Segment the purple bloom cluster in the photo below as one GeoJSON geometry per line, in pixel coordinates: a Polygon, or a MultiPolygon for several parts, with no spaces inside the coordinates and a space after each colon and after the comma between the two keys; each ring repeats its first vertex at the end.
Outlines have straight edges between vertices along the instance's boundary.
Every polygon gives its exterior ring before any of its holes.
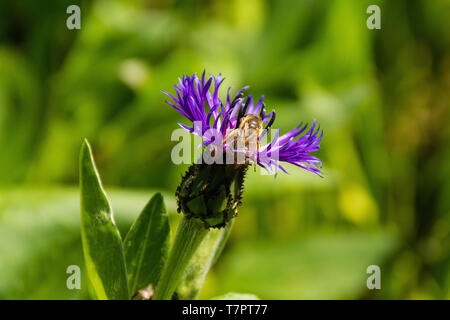
{"type": "MultiPolygon", "coordinates": [[[[204,145],[212,144],[211,135],[205,134],[212,131],[224,138],[233,130],[238,128],[242,119],[248,115],[258,115],[265,127],[258,139],[267,134],[275,119],[275,112],[266,113],[266,109],[263,101],[264,95],[255,104],[252,95],[244,96],[244,92],[249,86],[242,87],[231,99],[229,87],[225,105],[219,97],[219,89],[224,79],[221,75],[217,77],[211,76],[206,80],[204,71],[200,79],[195,73],[192,77],[184,76],[180,79],[178,84],[174,85],[175,91],[175,96],[167,92],[163,91],[173,101],[165,101],[185,117],[192,122],[192,127],[179,123],[182,128],[205,139],[204,145]],[[193,125],[199,122],[200,126],[193,125]]],[[[309,154],[320,149],[320,141],[324,132],[319,133],[320,128],[316,128],[316,121],[314,121],[310,129],[306,131],[308,125],[300,125],[287,133],[281,136],[279,127],[271,142],[254,151],[254,155],[248,155],[249,159],[254,159],[258,164],[269,172],[281,170],[288,173],[279,162],[282,161],[290,163],[321,176],[321,161],[316,157],[309,154]]],[[[223,145],[224,150],[230,145],[223,145]]],[[[232,149],[236,152],[240,151],[232,149]]]]}

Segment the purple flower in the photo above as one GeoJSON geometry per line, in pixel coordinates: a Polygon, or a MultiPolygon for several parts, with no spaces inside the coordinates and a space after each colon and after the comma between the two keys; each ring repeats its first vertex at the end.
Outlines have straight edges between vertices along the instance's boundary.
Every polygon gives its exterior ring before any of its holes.
{"type": "Polygon", "coordinates": [[[230,151],[238,153],[244,152],[248,163],[255,162],[269,172],[277,173],[279,169],[286,173],[288,172],[279,162],[290,163],[321,176],[322,162],[316,157],[309,154],[320,149],[320,143],[323,133],[314,121],[310,129],[306,131],[307,125],[300,125],[280,137],[280,129],[278,128],[271,142],[254,149],[237,149],[233,143],[223,143],[234,131],[242,126],[242,120],[250,115],[258,116],[263,125],[263,129],[257,138],[259,143],[266,136],[275,119],[275,112],[273,111],[267,114],[263,96],[255,103],[252,95],[244,96],[245,91],[249,86],[242,87],[231,99],[229,87],[225,104],[219,99],[219,90],[224,79],[221,75],[217,77],[211,76],[206,80],[204,71],[200,80],[195,73],[192,77],[183,76],[174,87],[176,96],[164,91],[162,92],[170,97],[171,101],[166,100],[166,103],[173,107],[191,122],[192,126],[179,123],[181,127],[191,133],[201,136],[204,140],[203,145],[213,144],[222,146],[223,151],[230,151]],[[217,141],[216,136],[222,138],[217,141]]]}

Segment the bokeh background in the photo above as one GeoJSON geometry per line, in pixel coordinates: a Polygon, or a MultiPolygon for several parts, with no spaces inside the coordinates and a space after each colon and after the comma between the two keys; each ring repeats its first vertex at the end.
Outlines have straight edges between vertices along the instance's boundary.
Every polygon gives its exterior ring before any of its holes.
{"type": "Polygon", "coordinates": [[[163,191],[170,214],[175,217],[174,191],[186,166],[175,166],[170,159],[172,131],[183,118],[166,104],[160,90],[171,90],[180,75],[203,72],[226,76],[224,87],[238,88],[249,83],[252,95],[265,95],[268,108],[277,110],[276,124],[286,132],[302,121],[317,119],[325,133],[318,156],[324,161],[324,178],[289,167],[291,174],[275,178],[248,171],[244,201],[224,254],[208,276],[201,298],[210,298],[230,291],[255,294],[266,299],[344,299],[348,298],[389,299],[450,299],[450,153],[449,142],[450,54],[449,1],[307,0],[214,0],[206,1],[161,0],[23,1],[0,1],[0,299],[73,299],[89,297],[85,278],[80,291],[66,289],[66,266],[76,263],[84,269],[79,230],[78,153],[84,136],[91,142],[99,169],[123,235],[155,190],[163,191]],[[81,6],[81,30],[66,29],[66,9],[71,3],[81,6]],[[381,290],[366,289],[366,268],[373,264],[381,266],[381,290]],[[381,30],[366,29],[367,8],[371,3],[381,6],[381,30]]]}

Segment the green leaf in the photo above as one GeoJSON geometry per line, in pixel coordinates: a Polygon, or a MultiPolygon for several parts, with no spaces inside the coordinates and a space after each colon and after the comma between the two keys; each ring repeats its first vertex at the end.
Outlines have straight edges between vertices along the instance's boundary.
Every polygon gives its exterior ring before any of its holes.
{"type": "Polygon", "coordinates": [[[123,248],[120,234],[114,221],[111,207],[101,183],[100,178],[95,166],[89,144],[86,139],[81,147],[80,158],[80,179],[81,201],[81,230],[83,249],[88,275],[98,299],[129,299],[125,262],[123,248]]]}
{"type": "MultiPolygon", "coordinates": [[[[96,298],[95,292],[91,297],[88,292],[89,281],[84,262],[80,230],[80,187],[54,186],[38,187],[30,186],[10,187],[0,187],[0,299],[25,299],[40,300],[44,299],[73,300],[96,298]],[[78,265],[81,270],[81,290],[68,290],[66,283],[68,276],[66,269],[71,265],[78,265]]],[[[114,209],[114,218],[121,234],[126,234],[148,201],[150,195],[155,194],[154,190],[148,189],[108,189],[108,195],[111,200],[111,205],[114,209]]],[[[180,218],[176,211],[176,202],[171,192],[163,195],[170,220],[180,218]]]]}
{"type": "Polygon", "coordinates": [[[134,295],[138,290],[148,286],[150,284],[155,288],[168,255],[170,240],[170,228],[167,213],[164,204],[162,194],[156,193],[147,204],[140,215],[130,229],[124,241],[124,245],[128,277],[128,281],[131,295],[134,295]]]}
{"type": "Polygon", "coordinates": [[[243,294],[231,292],[230,293],[224,294],[224,295],[213,298],[210,300],[260,300],[258,297],[252,294],[243,294]]]}

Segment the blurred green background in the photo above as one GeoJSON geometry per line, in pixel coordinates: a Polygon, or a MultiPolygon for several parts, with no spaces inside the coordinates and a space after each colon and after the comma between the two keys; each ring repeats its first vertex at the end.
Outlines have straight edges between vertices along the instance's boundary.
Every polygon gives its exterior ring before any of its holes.
{"type": "Polygon", "coordinates": [[[277,109],[276,125],[286,132],[302,121],[317,119],[325,133],[318,155],[324,162],[324,178],[289,167],[291,175],[264,176],[249,170],[243,204],[224,254],[208,276],[201,298],[210,298],[231,291],[254,294],[267,299],[316,299],[377,298],[394,299],[450,299],[450,150],[449,146],[450,56],[450,1],[306,0],[214,0],[207,1],[164,0],[22,1],[1,1],[0,10],[0,299],[73,299],[89,297],[85,278],[80,291],[66,289],[66,266],[76,263],[84,269],[79,230],[78,151],[84,136],[92,143],[99,171],[107,188],[122,236],[155,190],[164,191],[169,212],[175,216],[174,191],[186,166],[175,166],[170,159],[172,131],[185,119],[166,104],[160,90],[171,91],[179,76],[203,71],[226,76],[224,87],[250,85],[252,95],[265,94],[268,109],[277,109]],[[66,29],[66,9],[71,3],[81,6],[81,30],[66,29]],[[381,6],[381,30],[366,29],[367,8],[371,3],[381,6]],[[366,268],[373,264],[381,266],[381,290],[368,290],[366,268]]]}

